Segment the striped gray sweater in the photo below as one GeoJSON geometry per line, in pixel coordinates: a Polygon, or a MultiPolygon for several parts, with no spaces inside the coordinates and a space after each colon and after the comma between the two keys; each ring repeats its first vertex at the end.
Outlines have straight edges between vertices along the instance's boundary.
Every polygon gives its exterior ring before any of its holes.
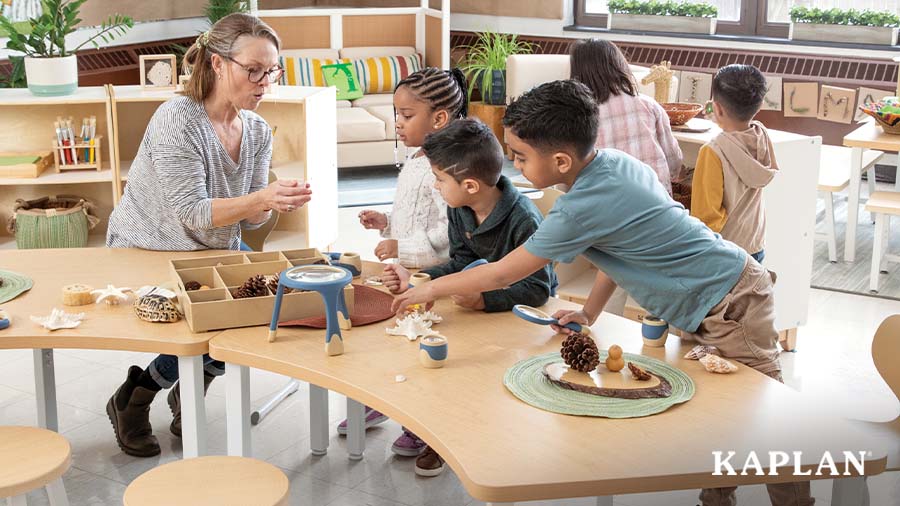
{"type": "Polygon", "coordinates": [[[176,251],[208,249],[239,249],[242,225],[253,229],[245,222],[213,228],[211,199],[239,197],[265,188],[268,183],[268,172],[272,155],[272,137],[268,124],[255,112],[241,111],[243,130],[239,163],[235,164],[222,145],[202,104],[184,96],[169,100],[158,108],[148,125],[130,172],[123,197],[111,214],[106,241],[107,247],[176,251]]]}

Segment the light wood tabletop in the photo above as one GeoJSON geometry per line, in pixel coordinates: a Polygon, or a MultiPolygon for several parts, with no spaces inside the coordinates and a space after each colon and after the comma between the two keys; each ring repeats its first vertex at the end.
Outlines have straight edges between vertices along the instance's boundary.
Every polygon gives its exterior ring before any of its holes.
{"type": "Polygon", "coordinates": [[[111,285],[136,289],[142,286],[158,284],[172,281],[168,263],[170,259],[190,257],[220,255],[222,251],[160,252],[131,249],[77,248],[73,249],[51,249],[0,251],[0,268],[31,277],[35,285],[29,291],[0,306],[12,318],[10,327],[0,332],[0,349],[27,348],[79,348],[150,352],[178,355],[201,355],[207,352],[209,340],[216,332],[193,333],[183,319],[173,323],[150,323],[137,319],[130,301],[117,305],[97,304],[71,307],[62,305],[62,287],[77,283],[89,285],[99,289],[111,285]],[[47,330],[30,320],[29,316],[47,316],[54,307],[70,313],[85,312],[85,318],[79,326],[73,329],[47,330]]]}
{"type": "Polygon", "coordinates": [[[31,427],[11,426],[0,426],[0,460],[3,464],[0,468],[0,498],[18,496],[44,486],[60,477],[69,469],[71,462],[71,448],[69,442],[62,436],[51,431],[31,427]]]}
{"type": "Polygon", "coordinates": [[[876,124],[874,120],[868,120],[855,130],[846,135],[843,139],[843,146],[856,147],[889,151],[900,151],[900,135],[885,133],[881,127],[876,124]]]}
{"type": "MultiPolygon", "coordinates": [[[[324,330],[281,328],[276,343],[267,343],[267,328],[229,329],[210,340],[210,355],[221,361],[278,372],[341,393],[381,411],[419,435],[444,457],[472,496],[483,501],[504,502],[631,493],[798,480],[792,476],[793,462],[779,467],[782,476],[714,476],[713,451],[737,452],[731,460],[738,471],[752,450],[768,465],[768,451],[803,452],[800,467],[815,470],[826,450],[841,464],[845,459],[840,450],[867,451],[865,474],[878,474],[885,468],[885,456],[846,422],[826,413],[827,407],[812,405],[790,388],[742,365],[734,375],[716,375],[705,371],[700,363],[681,358],[689,347],[671,335],[665,348],[643,348],[638,323],[605,313],[591,329],[602,350],[617,343],[628,353],[639,353],[663,360],[691,375],[697,387],[694,399],[652,417],[619,420],[554,414],[533,407],[515,398],[503,385],[504,372],[518,362],[532,356],[558,350],[562,339],[548,327],[528,323],[509,313],[486,314],[462,309],[443,299],[433,309],[445,319],[434,327],[449,340],[449,356],[443,369],[426,369],[418,363],[418,343],[384,333],[389,321],[343,331],[345,354],[329,357],[323,352],[324,330]],[[398,383],[395,376],[404,375],[406,380],[398,383]]],[[[577,307],[554,298],[544,310],[577,307]]],[[[364,275],[372,273],[373,265],[366,263],[364,275]]]]}

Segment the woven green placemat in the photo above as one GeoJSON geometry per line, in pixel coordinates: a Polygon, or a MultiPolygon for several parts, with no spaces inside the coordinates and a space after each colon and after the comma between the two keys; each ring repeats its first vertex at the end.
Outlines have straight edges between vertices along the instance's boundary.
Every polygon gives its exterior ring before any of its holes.
{"type": "MultiPolygon", "coordinates": [[[[533,406],[544,410],[562,414],[615,418],[630,418],[647,416],[659,413],[674,405],[685,402],[691,398],[695,391],[695,386],[691,378],[682,371],[654,358],[627,353],[623,355],[626,361],[633,362],[650,372],[668,380],[672,386],[672,396],[665,398],[635,399],[621,399],[594,395],[563,388],[550,382],[543,374],[543,367],[550,363],[563,361],[557,351],[521,361],[509,369],[504,376],[504,385],[519,399],[533,406]]],[[[607,351],[600,351],[601,364],[606,360],[607,351]]]]}
{"type": "Polygon", "coordinates": [[[33,285],[33,280],[23,275],[10,271],[0,270],[0,279],[2,279],[2,286],[0,286],[0,304],[1,304],[13,299],[22,293],[30,289],[33,285]]]}

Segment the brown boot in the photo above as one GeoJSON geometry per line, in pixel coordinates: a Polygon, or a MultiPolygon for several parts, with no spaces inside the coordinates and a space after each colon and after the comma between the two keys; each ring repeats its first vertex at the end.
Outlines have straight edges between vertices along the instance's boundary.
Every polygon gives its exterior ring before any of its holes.
{"type": "MultiPolygon", "coordinates": [[[[171,388],[167,398],[168,404],[173,415],[173,420],[170,426],[171,433],[177,437],[182,437],[181,422],[180,389],[180,382],[176,382],[176,384],[171,388]]],[[[216,376],[204,373],[204,396],[205,396],[213,379],[215,379],[216,376]]]]}
{"type": "Polygon", "coordinates": [[[157,439],[152,433],[152,429],[149,419],[150,406],[157,392],[138,385],[138,379],[144,370],[137,366],[130,366],[125,382],[116,391],[107,404],[106,411],[113,426],[117,444],[124,453],[138,457],[148,457],[159,455],[161,451],[157,439]]]}

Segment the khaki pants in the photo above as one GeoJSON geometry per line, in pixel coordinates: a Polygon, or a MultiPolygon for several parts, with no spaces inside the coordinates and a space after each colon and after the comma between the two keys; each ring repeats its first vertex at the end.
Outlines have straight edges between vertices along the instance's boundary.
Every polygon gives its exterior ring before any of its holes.
{"type": "MultiPolygon", "coordinates": [[[[775,316],[773,293],[773,276],[755,260],[749,258],[740,277],[730,292],[711,310],[694,333],[685,332],[685,336],[700,343],[717,347],[722,356],[738,361],[782,382],[781,367],[777,347],[778,335],[774,325],[775,316]]],[[[766,485],[773,506],[813,506],[816,500],[811,497],[809,481],[766,485]]],[[[703,506],[736,506],[736,487],[701,490],[700,498],[703,506]]]]}

